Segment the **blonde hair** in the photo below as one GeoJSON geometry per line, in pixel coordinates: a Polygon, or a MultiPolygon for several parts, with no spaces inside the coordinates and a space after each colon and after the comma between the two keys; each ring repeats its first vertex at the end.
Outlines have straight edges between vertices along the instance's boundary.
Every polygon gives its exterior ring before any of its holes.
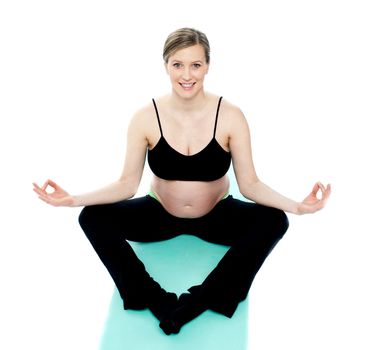
{"type": "Polygon", "coordinates": [[[164,45],[163,54],[163,58],[166,64],[171,56],[178,50],[199,44],[203,47],[205,53],[206,63],[209,64],[210,60],[210,47],[209,42],[205,34],[198,30],[191,28],[180,28],[171,33],[167,38],[164,45]]]}

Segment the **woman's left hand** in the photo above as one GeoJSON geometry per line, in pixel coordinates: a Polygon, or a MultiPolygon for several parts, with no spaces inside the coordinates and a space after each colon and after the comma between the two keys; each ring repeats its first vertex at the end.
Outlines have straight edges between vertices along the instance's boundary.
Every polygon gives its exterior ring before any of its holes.
{"type": "Polygon", "coordinates": [[[322,183],[318,182],[314,185],[314,186],[310,194],[300,203],[299,204],[298,209],[298,213],[299,215],[311,213],[314,213],[321,209],[325,206],[328,199],[331,193],[331,185],[329,184],[325,187],[322,183]],[[317,198],[317,194],[320,190],[321,192],[321,198],[317,198]]]}

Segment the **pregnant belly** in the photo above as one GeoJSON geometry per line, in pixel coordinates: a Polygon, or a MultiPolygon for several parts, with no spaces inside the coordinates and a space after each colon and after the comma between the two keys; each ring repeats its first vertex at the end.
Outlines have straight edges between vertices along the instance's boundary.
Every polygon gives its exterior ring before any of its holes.
{"type": "Polygon", "coordinates": [[[193,218],[200,217],[206,214],[222,199],[229,189],[229,180],[226,176],[212,182],[186,181],[169,181],[154,177],[151,186],[151,188],[156,197],[167,211],[173,216],[185,218],[193,218]]]}

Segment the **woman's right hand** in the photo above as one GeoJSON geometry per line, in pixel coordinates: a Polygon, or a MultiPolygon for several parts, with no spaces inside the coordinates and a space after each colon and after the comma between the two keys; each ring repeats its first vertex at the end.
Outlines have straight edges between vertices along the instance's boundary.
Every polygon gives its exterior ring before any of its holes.
{"type": "Polygon", "coordinates": [[[40,199],[49,204],[55,206],[65,206],[70,207],[75,206],[75,198],[69,194],[54,182],[51,180],[47,180],[43,186],[41,187],[34,183],[33,184],[34,188],[33,189],[38,195],[40,199]],[[54,190],[51,192],[47,192],[47,187],[50,187],[54,190]]]}

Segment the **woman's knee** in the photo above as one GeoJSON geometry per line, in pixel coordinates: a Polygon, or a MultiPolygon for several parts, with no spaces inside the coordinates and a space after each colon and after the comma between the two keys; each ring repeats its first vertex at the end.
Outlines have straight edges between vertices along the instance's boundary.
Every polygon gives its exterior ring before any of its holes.
{"type": "Polygon", "coordinates": [[[282,210],[276,208],[268,207],[267,206],[265,218],[262,218],[277,236],[281,237],[285,234],[289,227],[289,221],[286,213],[282,210]]]}
{"type": "Polygon", "coordinates": [[[84,229],[88,227],[93,219],[95,218],[95,214],[94,211],[93,206],[85,206],[81,211],[78,218],[79,223],[81,227],[82,228],[84,229]]]}
{"type": "Polygon", "coordinates": [[[106,222],[111,221],[106,219],[106,216],[110,214],[107,209],[105,205],[93,205],[91,206],[87,206],[83,208],[79,215],[79,216],[78,220],[81,227],[85,232],[90,231],[90,228],[95,228],[104,226],[106,222]]]}

